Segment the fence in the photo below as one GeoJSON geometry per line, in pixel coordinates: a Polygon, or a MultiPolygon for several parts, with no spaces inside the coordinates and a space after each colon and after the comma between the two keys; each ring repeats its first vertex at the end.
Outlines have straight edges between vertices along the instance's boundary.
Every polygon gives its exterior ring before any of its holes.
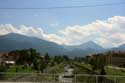
{"type": "Polygon", "coordinates": [[[105,75],[106,76],[98,75],[87,75],[83,74],[71,75],[70,76],[62,74],[51,74],[35,73],[0,73],[0,83],[9,82],[13,83],[14,82],[26,82],[31,83],[35,82],[34,83],[38,82],[39,83],[39,82],[42,83],[125,83],[125,76],[119,76],[105,75]]]}

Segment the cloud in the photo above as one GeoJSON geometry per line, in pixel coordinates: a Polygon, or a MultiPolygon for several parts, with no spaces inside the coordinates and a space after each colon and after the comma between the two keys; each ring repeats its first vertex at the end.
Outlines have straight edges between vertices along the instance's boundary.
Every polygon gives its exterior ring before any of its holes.
{"type": "Polygon", "coordinates": [[[104,47],[112,47],[117,46],[123,43],[125,43],[125,17],[123,16],[114,16],[114,17],[106,19],[107,20],[96,20],[96,21],[86,25],[80,25],[68,26],[63,29],[58,31],[58,33],[61,35],[53,34],[55,33],[47,34],[45,33],[42,28],[30,27],[28,27],[24,25],[22,25],[18,27],[16,27],[10,24],[0,25],[0,35],[3,35],[8,33],[12,33],[12,32],[21,34],[29,36],[34,36],[43,39],[58,43],[59,44],[73,45],[76,44],[84,43],[88,41],[93,41],[99,44],[104,47]]]}
{"type": "Polygon", "coordinates": [[[69,26],[64,29],[60,31],[64,36],[67,40],[68,38],[68,44],[81,43],[81,42],[83,43],[89,41],[94,41],[104,47],[110,47],[117,46],[123,43],[125,43],[125,17],[121,16],[115,16],[111,18],[109,18],[106,20],[96,20],[96,21],[86,25],[80,26],[81,25],[69,26]]]}
{"type": "Polygon", "coordinates": [[[16,33],[24,35],[36,37],[46,40],[58,43],[58,44],[62,44],[62,42],[63,40],[55,34],[45,34],[42,28],[30,27],[29,27],[22,25],[18,27],[16,27],[10,24],[6,24],[4,25],[0,25],[0,35],[4,35],[10,33],[16,33]]]}

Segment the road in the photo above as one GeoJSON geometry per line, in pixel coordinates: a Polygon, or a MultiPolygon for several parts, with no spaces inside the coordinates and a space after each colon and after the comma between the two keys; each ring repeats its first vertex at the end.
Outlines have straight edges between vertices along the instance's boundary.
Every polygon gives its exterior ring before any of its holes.
{"type": "Polygon", "coordinates": [[[67,66],[63,69],[65,69],[65,72],[61,74],[60,73],[58,80],[59,78],[59,82],[72,83],[73,81],[73,76],[72,78],[73,70],[75,69],[70,68],[67,66]]]}

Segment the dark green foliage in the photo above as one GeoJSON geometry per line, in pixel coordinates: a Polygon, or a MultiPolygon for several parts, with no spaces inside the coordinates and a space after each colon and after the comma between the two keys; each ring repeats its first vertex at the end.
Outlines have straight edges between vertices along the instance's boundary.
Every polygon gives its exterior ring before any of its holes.
{"type": "Polygon", "coordinates": [[[5,72],[7,68],[5,67],[7,66],[1,65],[0,66],[0,80],[3,79],[4,79],[5,74],[2,72],[5,72]]]}
{"type": "Polygon", "coordinates": [[[6,66],[2,65],[0,65],[0,72],[5,72],[6,70],[6,66]]]}
{"type": "Polygon", "coordinates": [[[64,55],[63,57],[65,61],[69,61],[70,60],[68,56],[64,55]]]}
{"type": "Polygon", "coordinates": [[[106,75],[106,73],[103,65],[101,68],[100,75],[106,75]]]}
{"type": "Polygon", "coordinates": [[[21,65],[28,64],[31,60],[30,59],[30,55],[28,50],[22,50],[18,53],[20,54],[18,59],[17,59],[16,63],[21,65]]]}
{"type": "Polygon", "coordinates": [[[97,64],[95,60],[96,59],[91,59],[89,63],[90,65],[91,63],[92,69],[93,70],[97,69],[97,64]]]}
{"type": "Polygon", "coordinates": [[[99,54],[97,55],[95,55],[90,59],[89,64],[91,64],[93,70],[99,69],[103,68],[101,67],[106,65],[106,61],[104,56],[99,54]]]}
{"type": "Polygon", "coordinates": [[[47,67],[47,63],[43,61],[41,61],[40,67],[40,71],[43,72],[43,70],[47,67]]]}
{"type": "Polygon", "coordinates": [[[64,55],[65,56],[54,56],[54,59],[53,59],[55,63],[59,64],[63,62],[69,62],[71,60],[68,56],[64,55]]]}
{"type": "Polygon", "coordinates": [[[44,58],[46,63],[48,64],[50,60],[49,54],[47,53],[46,53],[44,58]]]}
{"type": "Polygon", "coordinates": [[[74,61],[81,62],[85,62],[85,58],[83,57],[76,57],[75,56],[74,61]]]}
{"type": "Polygon", "coordinates": [[[31,64],[36,65],[34,64],[38,61],[36,61],[39,54],[40,53],[37,53],[35,49],[29,48],[31,49],[26,49],[18,51],[14,51],[19,54],[17,55],[18,57],[17,61],[16,59],[16,64],[19,65],[29,65],[30,67],[31,64]]]}
{"type": "Polygon", "coordinates": [[[61,56],[55,56],[54,59],[54,63],[55,61],[58,65],[59,64],[64,61],[64,58],[61,56]]]}
{"type": "Polygon", "coordinates": [[[37,53],[37,51],[35,49],[31,48],[30,49],[26,49],[18,51],[14,51],[10,53],[12,53],[15,54],[13,53],[18,54],[19,57],[18,58],[16,61],[17,66],[18,65],[31,66],[32,66],[32,68],[38,71],[44,72],[43,71],[47,66],[50,61],[50,58],[47,52],[44,57],[41,57],[39,53],[37,53]]]}
{"type": "MultiPolygon", "coordinates": [[[[100,75],[106,75],[106,74],[103,64],[100,71],[100,75]]],[[[103,82],[105,79],[105,77],[101,76],[99,78],[98,76],[98,81],[99,83],[103,83],[103,82]]]]}

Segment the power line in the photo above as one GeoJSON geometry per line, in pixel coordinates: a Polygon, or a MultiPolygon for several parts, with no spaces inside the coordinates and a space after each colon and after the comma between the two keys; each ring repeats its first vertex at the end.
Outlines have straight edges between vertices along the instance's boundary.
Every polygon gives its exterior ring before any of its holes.
{"type": "Polygon", "coordinates": [[[81,5],[77,6],[79,5],[75,6],[62,6],[58,7],[60,6],[56,7],[51,7],[37,8],[0,8],[0,10],[40,10],[45,9],[49,10],[54,9],[61,9],[74,8],[80,8],[91,7],[95,7],[108,6],[112,6],[125,5],[125,2],[121,2],[119,3],[110,3],[102,4],[88,5],[81,5]]]}

